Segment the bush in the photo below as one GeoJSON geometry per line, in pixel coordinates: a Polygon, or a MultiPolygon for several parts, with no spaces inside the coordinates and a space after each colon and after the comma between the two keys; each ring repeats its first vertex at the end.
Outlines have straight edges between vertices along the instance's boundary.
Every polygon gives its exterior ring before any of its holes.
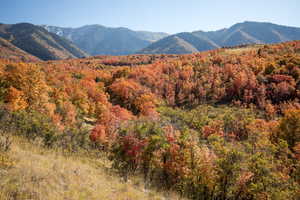
{"type": "Polygon", "coordinates": [[[151,169],[150,167],[154,158],[153,154],[156,150],[161,148],[165,142],[164,133],[162,126],[158,123],[153,121],[141,120],[138,121],[134,121],[120,128],[118,137],[114,144],[112,148],[112,153],[110,157],[113,162],[113,167],[117,169],[125,178],[126,181],[128,175],[134,173],[138,171],[142,171],[146,180],[151,169]]]}
{"type": "Polygon", "coordinates": [[[0,109],[0,124],[3,128],[3,130],[19,135],[24,136],[30,140],[34,140],[38,138],[42,139],[45,146],[51,146],[55,141],[59,132],[56,127],[48,117],[41,113],[34,111],[27,111],[23,110],[23,111],[10,112],[4,109],[0,109]]]}
{"type": "Polygon", "coordinates": [[[61,134],[56,137],[55,144],[53,144],[54,146],[63,149],[61,150],[65,150],[68,152],[77,152],[81,150],[89,151],[89,150],[93,149],[95,145],[93,144],[89,138],[88,130],[80,128],[68,128],[61,134]]]}
{"type": "Polygon", "coordinates": [[[298,142],[300,142],[300,110],[294,109],[290,110],[288,110],[286,111],[284,116],[281,120],[277,131],[273,136],[273,140],[277,142],[280,138],[281,139],[285,140],[288,144],[290,149],[293,151],[293,149],[298,142]]]}

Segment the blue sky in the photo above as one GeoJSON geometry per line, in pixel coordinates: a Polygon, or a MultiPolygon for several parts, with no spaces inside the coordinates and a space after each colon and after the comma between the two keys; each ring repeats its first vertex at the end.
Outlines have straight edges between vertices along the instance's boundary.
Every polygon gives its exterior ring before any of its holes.
{"type": "Polygon", "coordinates": [[[77,27],[88,24],[100,24],[111,27],[127,27],[134,30],[138,30],[161,31],[170,33],[174,33],[186,31],[202,30],[206,31],[211,30],[215,30],[230,26],[238,22],[249,21],[266,21],[280,24],[300,27],[300,0],[1,0],[0,15],[0,23],[11,23],[28,22],[36,24],[45,24],[69,27],[77,27]]]}

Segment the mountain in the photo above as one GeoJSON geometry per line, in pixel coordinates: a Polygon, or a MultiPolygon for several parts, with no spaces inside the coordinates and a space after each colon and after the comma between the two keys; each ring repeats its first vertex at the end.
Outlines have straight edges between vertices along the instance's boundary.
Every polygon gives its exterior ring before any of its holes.
{"type": "Polygon", "coordinates": [[[89,56],[77,47],[70,41],[55,34],[49,32],[45,29],[39,26],[27,23],[20,23],[18,24],[14,24],[10,25],[6,24],[0,24],[0,37],[7,40],[12,44],[17,47],[43,60],[49,60],[62,59],[84,57],[89,56]]]}
{"type": "Polygon", "coordinates": [[[169,34],[162,32],[158,32],[142,31],[136,31],[136,33],[140,39],[145,40],[150,42],[154,42],[159,40],[163,38],[168,36],[169,34]]]}
{"type": "Polygon", "coordinates": [[[7,59],[13,61],[33,62],[40,61],[38,58],[20,49],[12,44],[8,41],[2,38],[0,38],[0,58],[3,59],[7,59]]]}
{"type": "Polygon", "coordinates": [[[143,50],[144,51],[150,54],[155,54],[158,52],[162,52],[166,54],[179,54],[183,52],[187,53],[194,53],[199,51],[194,47],[194,46],[187,42],[183,39],[175,35],[176,36],[170,36],[156,42],[152,44],[143,50]]]}
{"type": "Polygon", "coordinates": [[[193,52],[195,48],[198,51],[204,51],[218,48],[226,46],[233,46],[245,44],[267,44],[276,43],[294,40],[300,40],[300,28],[284,26],[270,23],[262,22],[253,22],[248,21],[236,24],[227,29],[223,29],[216,31],[210,31],[206,32],[202,31],[197,31],[189,33],[181,33],[175,34],[151,44],[147,47],[136,53],[145,54],[187,54],[193,52]],[[174,40],[178,40],[179,39],[182,41],[179,43],[171,44],[174,40]],[[185,47],[189,46],[189,48],[182,48],[183,42],[185,47]]]}
{"type": "Polygon", "coordinates": [[[147,47],[136,53],[145,54],[184,54],[195,53],[201,51],[211,50],[220,47],[213,41],[206,37],[199,36],[193,33],[183,32],[185,33],[181,33],[169,36],[165,38],[153,43],[147,47]]]}
{"type": "Polygon", "coordinates": [[[245,44],[267,44],[283,42],[293,40],[300,40],[300,28],[284,26],[265,22],[253,22],[247,21],[242,23],[238,23],[230,27],[215,31],[204,31],[184,32],[170,35],[160,32],[134,31],[127,28],[112,28],[99,25],[88,25],[77,28],[66,28],[54,26],[37,26],[27,23],[13,24],[15,25],[0,24],[0,38],[4,38],[12,45],[26,52],[43,60],[62,59],[84,57],[91,55],[125,55],[137,53],[142,54],[186,54],[215,49],[222,47],[233,46],[245,44]]]}
{"type": "Polygon", "coordinates": [[[135,31],[125,28],[112,28],[99,25],[88,25],[77,28],[64,28],[60,27],[43,25],[43,27],[49,31],[65,38],[75,43],[78,47],[87,52],[91,55],[125,55],[135,53],[135,52],[144,48],[153,42],[154,42],[167,36],[169,34],[158,32],[135,31]]]}

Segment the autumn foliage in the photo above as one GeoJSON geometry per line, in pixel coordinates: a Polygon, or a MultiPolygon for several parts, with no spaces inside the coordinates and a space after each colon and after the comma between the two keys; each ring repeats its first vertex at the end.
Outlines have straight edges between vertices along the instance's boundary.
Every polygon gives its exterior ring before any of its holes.
{"type": "Polygon", "coordinates": [[[275,45],[257,45],[244,49],[221,49],[188,55],[157,55],[99,56],[83,59],[74,59],[31,63],[15,62],[0,59],[0,122],[7,126],[12,126],[20,132],[24,132],[28,138],[42,137],[47,146],[59,145],[74,150],[79,146],[105,152],[111,160],[114,168],[127,180],[132,175],[142,175],[147,185],[155,185],[162,189],[178,191],[182,195],[192,199],[295,199],[299,198],[300,184],[300,64],[299,40],[275,45]]]}

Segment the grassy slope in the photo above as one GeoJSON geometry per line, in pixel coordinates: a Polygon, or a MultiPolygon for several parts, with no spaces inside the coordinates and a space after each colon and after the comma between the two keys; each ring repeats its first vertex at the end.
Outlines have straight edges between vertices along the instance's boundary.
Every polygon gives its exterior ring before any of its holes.
{"type": "Polygon", "coordinates": [[[45,149],[29,143],[19,138],[14,138],[13,143],[8,155],[14,162],[13,167],[6,169],[0,168],[0,200],[17,199],[30,199],[57,200],[64,199],[72,200],[87,199],[91,200],[96,199],[131,200],[138,199],[142,200],[151,199],[179,199],[173,196],[165,197],[161,194],[149,190],[145,190],[141,179],[137,177],[125,183],[112,172],[108,170],[109,162],[102,158],[90,157],[86,156],[70,155],[66,156],[61,152],[56,152],[45,149]]]}

